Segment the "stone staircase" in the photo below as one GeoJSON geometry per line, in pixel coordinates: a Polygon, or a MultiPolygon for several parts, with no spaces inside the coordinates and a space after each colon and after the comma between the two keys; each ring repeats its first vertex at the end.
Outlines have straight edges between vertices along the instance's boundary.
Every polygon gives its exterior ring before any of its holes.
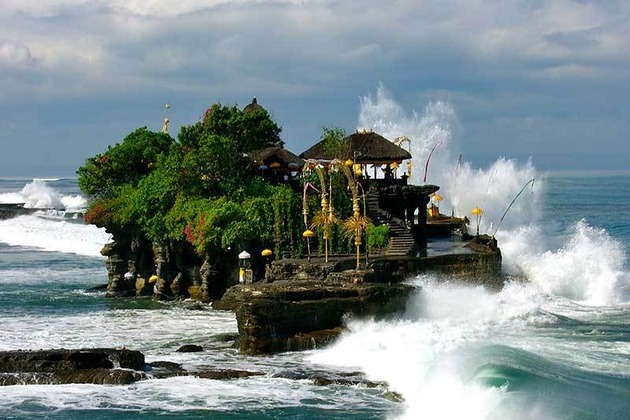
{"type": "Polygon", "coordinates": [[[402,256],[411,254],[413,250],[415,243],[411,230],[407,227],[404,221],[392,215],[388,212],[380,208],[379,203],[379,197],[377,192],[370,191],[366,196],[367,212],[374,225],[387,225],[389,228],[389,242],[384,254],[392,256],[402,256]]]}

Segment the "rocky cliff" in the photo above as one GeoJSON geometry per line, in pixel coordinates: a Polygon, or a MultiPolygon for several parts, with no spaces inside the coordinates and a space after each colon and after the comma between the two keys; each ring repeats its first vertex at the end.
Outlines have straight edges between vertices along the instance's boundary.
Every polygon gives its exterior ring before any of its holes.
{"type": "Polygon", "coordinates": [[[201,256],[195,252],[188,242],[172,242],[162,246],[156,245],[140,235],[129,236],[117,235],[112,242],[106,245],[101,252],[107,259],[108,284],[107,289],[109,296],[153,295],[159,299],[170,299],[191,298],[205,302],[221,297],[227,288],[236,283],[237,263],[237,255],[231,255],[201,256]]]}

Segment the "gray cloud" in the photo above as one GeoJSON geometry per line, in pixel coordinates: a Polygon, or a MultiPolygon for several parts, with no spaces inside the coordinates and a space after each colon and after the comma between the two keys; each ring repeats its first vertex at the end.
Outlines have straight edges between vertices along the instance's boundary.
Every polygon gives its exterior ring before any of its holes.
{"type": "Polygon", "coordinates": [[[448,99],[456,107],[466,134],[479,137],[477,144],[492,146],[507,135],[518,137],[530,121],[537,121],[518,146],[536,148],[564,130],[579,135],[591,117],[599,128],[605,113],[623,117],[609,120],[610,130],[601,129],[600,140],[610,149],[627,126],[618,122],[627,117],[628,99],[618,93],[620,85],[628,82],[630,63],[630,6],[623,2],[492,0],[418,2],[398,0],[384,4],[380,1],[296,0],[178,0],[59,0],[44,2],[4,1],[0,13],[4,39],[0,41],[0,66],[5,69],[0,76],[0,123],[11,121],[15,129],[1,136],[33,145],[58,128],[74,150],[63,156],[71,167],[139,125],[160,124],[163,103],[172,102],[172,129],[194,122],[213,101],[244,104],[255,94],[283,125],[286,144],[299,152],[320,135],[321,125],[342,125],[352,130],[358,117],[359,97],[374,90],[380,80],[407,109],[422,109],[428,99],[448,99]],[[78,142],[88,128],[73,128],[75,119],[92,122],[91,127],[103,133],[99,144],[78,142]],[[36,107],[39,130],[21,131],[14,121],[27,121],[36,107]]]}
{"type": "Polygon", "coordinates": [[[16,43],[9,41],[4,41],[0,40],[0,64],[10,68],[17,68],[30,67],[35,65],[35,60],[31,53],[29,48],[25,45],[16,43]]]}

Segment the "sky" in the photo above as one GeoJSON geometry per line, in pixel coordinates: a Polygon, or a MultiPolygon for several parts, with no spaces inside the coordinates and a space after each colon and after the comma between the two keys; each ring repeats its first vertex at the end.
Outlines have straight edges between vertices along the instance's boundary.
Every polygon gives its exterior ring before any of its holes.
{"type": "Polygon", "coordinates": [[[344,128],[349,134],[358,128],[361,106],[385,94],[407,115],[421,115],[433,102],[446,103],[454,111],[459,149],[474,165],[484,166],[499,156],[521,160],[531,159],[538,168],[552,170],[629,169],[630,151],[630,2],[623,0],[389,0],[177,0],[0,0],[0,176],[71,176],[86,159],[119,142],[138,126],[160,131],[168,102],[171,135],[176,136],[181,126],[196,123],[211,104],[246,106],[254,96],[281,127],[285,147],[298,155],[320,139],[323,126],[344,128]]]}

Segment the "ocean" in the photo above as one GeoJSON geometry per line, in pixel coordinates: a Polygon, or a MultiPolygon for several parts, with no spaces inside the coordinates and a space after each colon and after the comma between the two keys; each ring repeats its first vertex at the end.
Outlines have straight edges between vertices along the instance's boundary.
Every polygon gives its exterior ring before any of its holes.
{"type": "MultiPolygon", "coordinates": [[[[259,357],[243,356],[221,337],[238,332],[233,314],[208,307],[193,311],[186,304],[154,301],[149,298],[106,298],[103,293],[87,289],[107,282],[104,260],[99,251],[110,235],[73,217],[86,205],[74,179],[0,178],[0,201],[67,209],[0,221],[0,350],[102,347],[128,348],[144,352],[148,362],[164,360],[180,363],[189,370],[206,367],[242,369],[261,372],[265,375],[233,380],[207,380],[189,376],[141,381],[127,386],[76,385],[23,385],[0,387],[0,418],[20,419],[127,418],[194,418],[399,419],[627,419],[630,412],[630,273],[627,260],[630,243],[630,173],[537,173],[530,164],[521,165],[501,159],[483,173],[463,168],[454,180],[445,179],[444,195],[463,178],[479,178],[477,202],[487,209],[480,222],[481,231],[496,233],[509,281],[499,293],[429,275],[408,279],[421,290],[411,298],[405,316],[390,320],[348,319],[348,331],[329,348],[259,357]],[[371,380],[388,382],[389,387],[314,385],[311,380],[276,377],[284,372],[362,372],[371,380]],[[537,176],[533,190],[528,185],[497,230],[498,221],[510,200],[531,175],[537,176]],[[206,350],[201,353],[175,353],[183,344],[199,344],[206,350]],[[389,397],[389,390],[401,394],[405,401],[398,402],[389,397]],[[491,209],[497,201],[502,203],[494,214],[491,209]]],[[[464,208],[469,188],[450,202],[453,209],[464,208]]]]}
{"type": "Polygon", "coordinates": [[[474,166],[458,153],[457,116],[449,102],[430,102],[421,113],[407,112],[380,86],[376,94],[362,98],[358,127],[369,127],[390,140],[409,132],[412,165],[403,165],[413,184],[425,182],[440,186],[440,212],[470,217],[470,230],[497,235],[507,282],[501,291],[491,291],[442,276],[422,275],[406,280],[418,287],[400,318],[381,320],[348,318],[345,333],[328,348],[260,357],[242,356],[224,337],[238,333],[234,315],[205,305],[193,311],[189,303],[157,302],[149,298],[111,298],[88,289],[108,282],[100,248],[112,238],[103,230],[83,223],[79,213],[87,206],[74,178],[0,178],[0,203],[24,202],[27,206],[65,209],[0,221],[0,350],[102,347],[127,348],[143,352],[148,362],[165,361],[181,363],[185,369],[238,369],[261,372],[260,376],[229,380],[211,380],[185,376],[141,381],[128,386],[74,385],[24,385],[0,387],[0,418],[99,419],[126,418],[309,419],[630,419],[630,172],[543,172],[532,163],[500,158],[483,169],[474,166]],[[360,372],[368,379],[388,386],[315,385],[308,377],[324,372],[344,374],[360,372]],[[176,353],[183,344],[202,345],[202,353],[176,353]],[[482,208],[483,214],[471,215],[472,208],[482,208]]]}

